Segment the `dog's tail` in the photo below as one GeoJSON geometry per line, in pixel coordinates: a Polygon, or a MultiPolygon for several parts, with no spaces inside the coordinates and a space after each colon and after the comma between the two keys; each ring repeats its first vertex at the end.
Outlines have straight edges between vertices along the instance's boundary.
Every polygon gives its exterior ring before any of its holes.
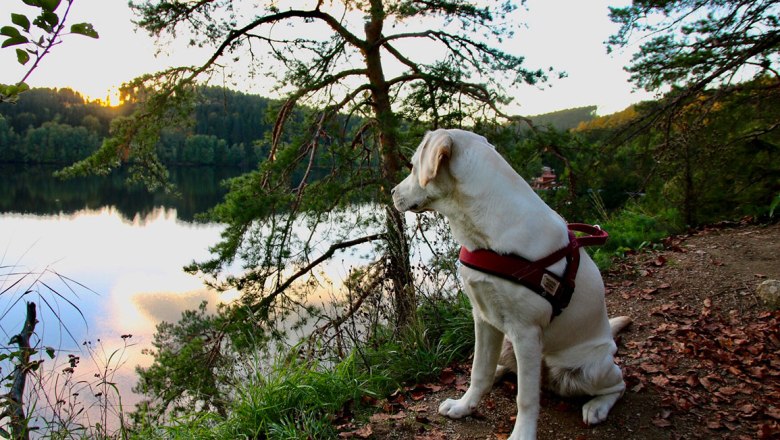
{"type": "Polygon", "coordinates": [[[632,323],[631,317],[625,316],[620,316],[609,319],[609,323],[611,328],[612,338],[616,337],[623,329],[632,323]]]}

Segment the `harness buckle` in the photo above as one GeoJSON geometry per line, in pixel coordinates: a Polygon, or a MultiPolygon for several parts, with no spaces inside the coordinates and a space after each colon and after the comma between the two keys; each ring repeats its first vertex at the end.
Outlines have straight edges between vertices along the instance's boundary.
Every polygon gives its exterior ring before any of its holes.
{"type": "Polygon", "coordinates": [[[548,273],[545,273],[542,277],[541,282],[541,286],[545,292],[554,297],[558,292],[561,283],[548,273]]]}

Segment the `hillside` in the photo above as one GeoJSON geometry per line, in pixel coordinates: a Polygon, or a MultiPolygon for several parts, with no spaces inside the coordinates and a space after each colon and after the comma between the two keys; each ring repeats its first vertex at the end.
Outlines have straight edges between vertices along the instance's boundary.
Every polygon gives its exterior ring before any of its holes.
{"type": "Polygon", "coordinates": [[[534,125],[541,127],[545,127],[549,126],[559,130],[570,130],[595,119],[596,115],[597,105],[566,109],[539,115],[529,116],[534,125]]]}

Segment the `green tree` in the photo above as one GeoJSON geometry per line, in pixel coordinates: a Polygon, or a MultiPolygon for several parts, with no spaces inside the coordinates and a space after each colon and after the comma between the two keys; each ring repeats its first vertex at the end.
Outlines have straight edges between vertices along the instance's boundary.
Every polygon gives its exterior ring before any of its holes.
{"type": "MultiPolygon", "coordinates": [[[[256,171],[232,181],[226,201],[212,211],[212,218],[227,225],[221,242],[213,247],[214,259],[192,265],[189,269],[206,275],[222,289],[239,288],[247,305],[261,321],[291,308],[292,286],[295,280],[311,279],[313,268],[340,249],[373,242],[377,257],[365,272],[371,274],[365,295],[384,291],[391,305],[390,321],[400,330],[411,321],[416,304],[403,216],[392,208],[389,191],[399,179],[407,163],[401,144],[403,133],[401,116],[406,114],[417,127],[434,127],[501,114],[498,107],[508,101],[503,86],[544,81],[545,72],[525,68],[523,58],[496,49],[497,42],[512,36],[515,7],[511,1],[479,7],[462,0],[424,0],[318,1],[302,9],[297,1],[286,7],[270,1],[264,9],[241,2],[155,0],[130,3],[139,16],[137,23],[155,36],[187,32],[195,45],[215,47],[213,56],[198,68],[178,68],[136,80],[123,90],[142,104],[132,117],[114,123],[114,135],[95,156],[69,169],[71,173],[106,170],[128,160],[148,175],[166,177],[153,151],[160,129],[191,113],[191,99],[197,80],[220,67],[225,58],[252,60],[252,73],[276,79],[279,88],[289,91],[287,100],[278,107],[273,133],[259,147],[268,152],[256,171]],[[307,230],[314,230],[324,223],[339,223],[338,209],[353,201],[369,199],[378,205],[357,219],[358,225],[345,225],[330,232],[330,246],[317,245],[312,234],[295,235],[301,221],[307,230]],[[218,279],[237,257],[248,269],[245,273],[218,279]],[[413,46],[426,46],[424,53],[411,53],[413,46]],[[435,24],[419,29],[421,21],[435,20],[435,24]],[[315,164],[328,164],[321,173],[315,173],[315,164]],[[306,103],[311,111],[293,111],[306,103]]],[[[358,307],[347,307],[352,314],[358,307]]]]}
{"type": "Polygon", "coordinates": [[[610,48],[626,46],[636,34],[647,38],[633,58],[632,63],[627,69],[632,75],[631,79],[638,85],[652,91],[668,85],[686,88],[689,93],[698,92],[711,85],[724,85],[759,77],[768,73],[776,78],[780,75],[777,70],[778,54],[780,50],[780,6],[775,0],[704,0],[640,0],[625,8],[611,8],[611,19],[622,26],[609,40],[610,48]]]}
{"type": "Polygon", "coordinates": [[[46,122],[40,127],[28,130],[22,142],[21,152],[27,162],[67,164],[86,157],[94,152],[100,144],[99,138],[94,132],[90,132],[84,127],[73,127],[69,125],[52,122],[46,122]]]}
{"type": "Polygon", "coordinates": [[[0,27],[0,35],[3,39],[2,48],[15,47],[18,62],[23,65],[31,63],[29,68],[20,80],[12,85],[0,84],[0,102],[17,100],[19,94],[30,88],[25,82],[37,68],[44,57],[49,54],[54,47],[62,42],[62,36],[69,34],[77,34],[93,38],[98,38],[98,33],[90,23],[73,23],[68,30],[65,25],[74,0],[65,0],[64,12],[60,7],[63,0],[10,0],[21,8],[23,4],[35,9],[35,14],[29,16],[24,13],[10,13],[11,24],[0,27]]]}
{"type": "MultiPolygon", "coordinates": [[[[609,48],[626,47],[636,36],[643,41],[627,69],[636,85],[651,91],[666,91],[660,100],[637,106],[637,117],[631,119],[621,134],[633,136],[641,133],[650,144],[647,150],[658,163],[652,170],[664,176],[666,194],[678,205],[687,223],[693,225],[711,217],[712,208],[705,208],[707,199],[725,201],[710,183],[711,171],[718,170],[721,174],[715,180],[752,172],[751,167],[740,170],[736,166],[744,161],[722,161],[717,158],[741,158],[744,153],[762,155],[777,148],[777,133],[780,123],[774,104],[780,100],[780,73],[778,69],[780,45],[780,4],[771,0],[744,1],[740,0],[674,0],[650,1],[640,0],[625,8],[611,8],[611,19],[622,26],[609,40],[609,48]],[[747,122],[734,111],[749,112],[753,119],[747,122]]],[[[774,194],[763,192],[774,185],[754,182],[739,193],[758,196],[751,202],[770,204],[774,194]],[[755,192],[757,186],[765,189],[755,192]]],[[[764,179],[775,174],[768,170],[759,174],[764,179]]]]}

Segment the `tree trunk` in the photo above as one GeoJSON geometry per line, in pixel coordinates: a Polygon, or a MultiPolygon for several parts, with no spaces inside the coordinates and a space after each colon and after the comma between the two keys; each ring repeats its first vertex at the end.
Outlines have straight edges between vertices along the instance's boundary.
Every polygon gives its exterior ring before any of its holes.
{"type": "Polygon", "coordinates": [[[365,24],[366,44],[364,54],[369,80],[372,87],[372,101],[378,126],[381,163],[382,190],[383,196],[381,202],[386,211],[386,229],[389,257],[388,274],[392,282],[396,331],[405,328],[413,321],[416,304],[415,294],[409,261],[409,246],[405,231],[404,215],[395,210],[391,203],[390,190],[398,179],[401,168],[400,153],[398,147],[397,119],[392,109],[388,84],[385,79],[382,65],[379,42],[382,37],[382,29],[385,16],[381,0],[371,0],[371,19],[365,24]]]}
{"type": "Polygon", "coordinates": [[[23,396],[26,383],[26,379],[30,366],[29,360],[32,352],[29,341],[37,322],[35,303],[28,302],[26,319],[21,332],[13,337],[10,342],[18,344],[20,351],[19,358],[12,374],[13,382],[10,390],[8,394],[9,403],[6,412],[10,419],[9,426],[13,440],[29,440],[29,432],[27,424],[28,421],[25,415],[23,407],[23,396]]]}

